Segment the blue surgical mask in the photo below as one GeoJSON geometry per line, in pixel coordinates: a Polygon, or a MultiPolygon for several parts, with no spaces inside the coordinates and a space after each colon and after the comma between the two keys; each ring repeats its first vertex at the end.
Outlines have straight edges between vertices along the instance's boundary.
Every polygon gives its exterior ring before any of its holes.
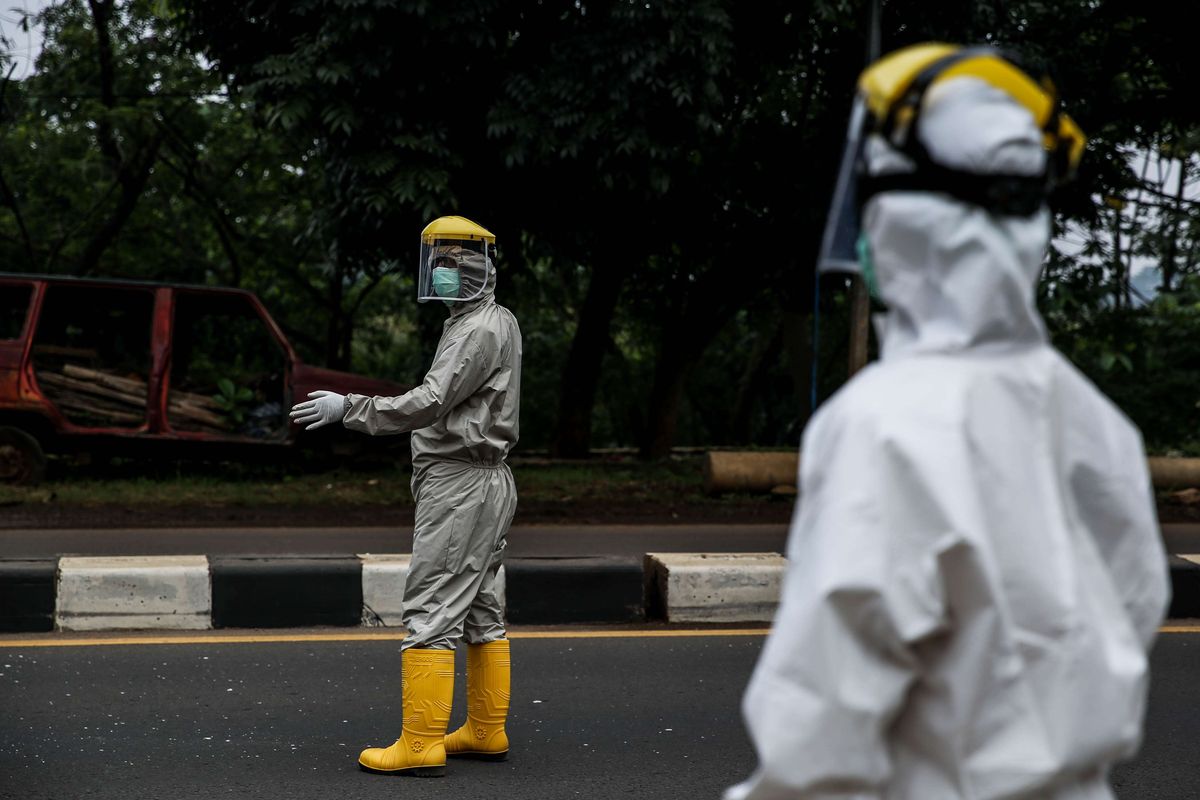
{"type": "Polygon", "coordinates": [[[865,233],[860,233],[855,245],[855,249],[862,277],[870,296],[877,300],[882,301],[879,291],[871,246],[865,233]]]}
{"type": "MultiPolygon", "coordinates": [[[[457,298],[460,293],[460,274],[458,269],[438,267],[432,270],[432,287],[435,294],[442,298],[457,298]]],[[[444,300],[448,306],[452,300],[444,300]]]]}

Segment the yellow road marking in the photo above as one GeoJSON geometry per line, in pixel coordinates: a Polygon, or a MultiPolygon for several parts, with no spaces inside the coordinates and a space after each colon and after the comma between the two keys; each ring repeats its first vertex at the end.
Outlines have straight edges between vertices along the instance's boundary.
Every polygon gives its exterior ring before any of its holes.
{"type": "MultiPolygon", "coordinates": [[[[336,633],[222,634],[199,635],[191,634],[156,636],[102,636],[98,638],[54,638],[58,634],[44,634],[45,638],[0,638],[0,650],[7,648],[47,648],[113,646],[205,644],[255,644],[278,643],[401,641],[407,637],[403,631],[387,632],[336,633]]],[[[552,631],[509,631],[510,639],[622,639],[655,638],[744,637],[766,636],[770,631],[766,628],[746,629],[700,629],[616,631],[612,630],[552,631]]],[[[1200,634],[1200,624],[1165,625],[1158,630],[1163,634],[1200,634]]]]}
{"type": "Polygon", "coordinates": [[[765,636],[771,631],[767,628],[757,628],[755,629],[711,629],[620,631],[589,631],[569,632],[545,631],[509,632],[508,637],[515,639],[525,638],[532,639],[615,638],[664,638],[730,636],[765,636]]]}
{"type": "MultiPolygon", "coordinates": [[[[405,632],[364,632],[360,633],[270,634],[235,634],[143,636],[104,637],[91,639],[54,639],[0,638],[0,648],[88,647],[93,646],[262,643],[401,641],[407,637],[405,632]]],[[[762,629],[706,629],[609,631],[605,630],[563,631],[510,631],[508,635],[510,639],[576,639],[765,636],[770,630],[762,629]]],[[[50,637],[56,634],[45,634],[50,637]]]]}

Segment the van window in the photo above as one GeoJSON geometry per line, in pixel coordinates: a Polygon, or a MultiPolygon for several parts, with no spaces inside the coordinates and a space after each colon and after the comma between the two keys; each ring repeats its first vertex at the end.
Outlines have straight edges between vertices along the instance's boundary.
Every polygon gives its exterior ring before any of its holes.
{"type": "Polygon", "coordinates": [[[24,327],[32,293],[32,285],[10,284],[0,283],[0,340],[12,340],[20,338],[24,327]]]}
{"type": "Polygon", "coordinates": [[[44,395],[74,424],[87,427],[138,428],[145,422],[150,362],[150,344],[153,303],[153,294],[145,289],[52,284],[47,287],[32,348],[33,365],[38,383],[44,395]]]}
{"type": "Polygon", "coordinates": [[[287,432],[284,399],[287,363],[285,352],[247,296],[236,294],[178,291],[174,311],[168,416],[169,425],[176,430],[251,437],[261,439],[283,439],[287,432]]]}

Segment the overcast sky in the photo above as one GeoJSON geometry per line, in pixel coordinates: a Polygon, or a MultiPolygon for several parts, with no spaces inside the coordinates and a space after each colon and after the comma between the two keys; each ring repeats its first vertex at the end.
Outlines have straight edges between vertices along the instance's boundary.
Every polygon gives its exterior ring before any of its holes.
{"type": "Polygon", "coordinates": [[[5,48],[12,56],[17,65],[12,75],[13,79],[23,79],[33,70],[33,63],[41,47],[41,30],[35,26],[28,32],[22,31],[19,24],[22,17],[21,11],[35,13],[52,3],[48,0],[0,0],[0,32],[6,41],[5,48]]]}

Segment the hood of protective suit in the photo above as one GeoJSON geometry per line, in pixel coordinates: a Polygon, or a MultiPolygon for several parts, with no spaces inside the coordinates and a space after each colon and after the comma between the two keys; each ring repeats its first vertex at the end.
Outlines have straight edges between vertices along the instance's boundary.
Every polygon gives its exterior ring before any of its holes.
{"type": "MultiPolygon", "coordinates": [[[[1001,216],[941,193],[890,191],[875,196],[864,206],[863,229],[871,250],[878,293],[889,310],[875,319],[883,360],[916,353],[949,352],[971,348],[1005,350],[1046,342],[1046,330],[1036,307],[1036,287],[1050,233],[1050,216],[1045,208],[1029,217],[1001,216]]],[[[1031,114],[1007,94],[976,78],[956,78],[929,89],[917,132],[932,158],[946,166],[978,173],[1039,174],[1047,158],[1040,131],[1031,114]]],[[[913,170],[912,162],[877,135],[866,142],[867,168],[873,176],[913,170]]]]}
{"type": "Polygon", "coordinates": [[[494,302],[494,295],[497,278],[496,269],[492,259],[481,254],[463,249],[456,259],[465,284],[467,276],[478,276],[471,279],[476,281],[483,280],[482,294],[470,301],[450,304],[450,314],[452,318],[467,313],[483,304],[494,302]]]}

